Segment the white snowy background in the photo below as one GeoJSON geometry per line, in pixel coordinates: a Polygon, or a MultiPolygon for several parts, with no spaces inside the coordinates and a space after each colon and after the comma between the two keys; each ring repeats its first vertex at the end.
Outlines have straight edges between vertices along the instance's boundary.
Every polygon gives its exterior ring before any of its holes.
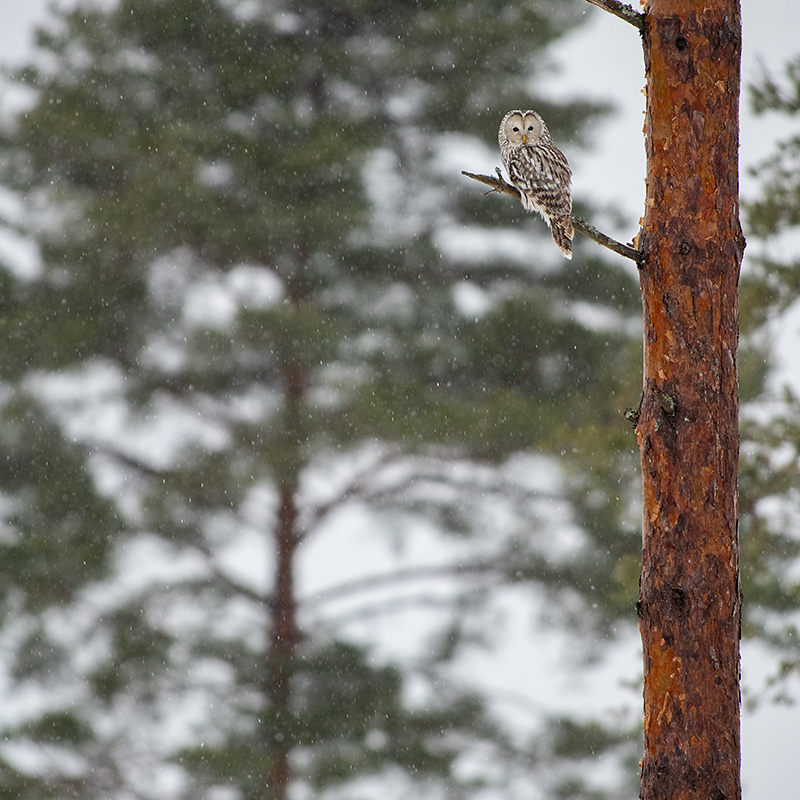
{"type": "MultiPolygon", "coordinates": [[[[586,4],[588,23],[553,49],[553,71],[546,91],[554,96],[578,95],[612,102],[616,110],[595,132],[593,151],[569,154],[574,173],[575,193],[604,206],[613,206],[628,223],[621,229],[605,226],[618,238],[627,242],[636,232],[644,196],[644,153],[642,133],[644,99],[641,90],[644,84],[642,52],[638,35],[632,27],[586,4]]],[[[755,118],[749,111],[746,86],[758,79],[765,67],[779,75],[785,62],[800,51],[800,6],[796,0],[742,0],[744,38],[743,77],[744,90],[741,113],[741,187],[743,198],[755,196],[758,186],[746,171],[772,153],[776,141],[790,135],[790,125],[770,115],[755,118]]],[[[800,743],[800,707],[765,706],[742,717],[744,800],[783,800],[797,796],[797,754],[800,743]]],[[[32,54],[34,28],[47,18],[50,0],[0,0],[0,61],[6,64],[20,63],[32,54]]],[[[779,379],[800,387],[800,314],[790,315],[776,335],[781,370],[779,379]]],[[[595,691],[597,678],[618,683],[635,678],[640,663],[635,641],[624,645],[587,690],[595,691]]],[[[524,646],[508,652],[508,673],[491,676],[499,689],[507,682],[510,687],[526,674],[531,679],[524,646]]],[[[743,670],[745,683],[755,687],[764,673],[764,664],[753,647],[743,647],[743,670]]],[[[550,631],[547,644],[539,637],[536,649],[551,652],[554,667],[562,653],[556,632],[550,631]]],[[[18,248],[17,259],[24,261],[31,257],[24,244],[5,241],[1,246],[18,248]]],[[[559,672],[539,663],[535,680],[559,672]]],[[[318,552],[313,560],[327,563],[328,554],[318,552]]],[[[310,584],[316,583],[314,574],[306,575],[310,584]]],[[[751,241],[748,252],[752,254],[757,248],[751,241]]],[[[551,690],[560,693],[555,680],[551,690]]],[[[376,560],[386,557],[376,552],[376,560]]]]}

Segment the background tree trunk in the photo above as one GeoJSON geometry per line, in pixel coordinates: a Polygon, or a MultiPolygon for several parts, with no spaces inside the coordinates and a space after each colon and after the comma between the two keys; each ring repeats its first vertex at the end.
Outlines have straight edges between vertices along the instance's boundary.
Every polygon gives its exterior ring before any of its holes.
{"type": "MultiPolygon", "coordinates": [[[[296,595],[295,571],[297,551],[300,542],[298,494],[304,457],[303,449],[310,435],[302,418],[308,385],[308,374],[302,359],[300,342],[289,333],[281,355],[281,370],[283,389],[283,439],[277,477],[279,504],[272,545],[275,559],[273,596],[269,618],[269,643],[267,657],[267,686],[266,697],[271,707],[271,713],[264,716],[272,723],[265,732],[269,757],[262,800],[285,800],[293,778],[290,761],[292,752],[296,745],[292,709],[292,680],[300,637],[297,615],[298,599],[296,595]]],[[[307,299],[295,282],[289,281],[290,307],[297,313],[301,303],[307,299]]]]}
{"type": "Polygon", "coordinates": [[[697,798],[716,800],[740,798],[739,657],[740,604],[737,525],[738,399],[737,395],[738,279],[744,244],[738,218],[738,112],[740,81],[741,21],[738,0],[711,0],[703,5],[683,0],[651,0],[646,10],[643,34],[647,82],[646,145],[648,163],[646,209],[639,244],[644,256],[640,275],[644,310],[644,384],[637,433],[641,453],[644,497],[643,550],[639,611],[644,658],[644,752],[641,785],[642,800],[697,798]]]}

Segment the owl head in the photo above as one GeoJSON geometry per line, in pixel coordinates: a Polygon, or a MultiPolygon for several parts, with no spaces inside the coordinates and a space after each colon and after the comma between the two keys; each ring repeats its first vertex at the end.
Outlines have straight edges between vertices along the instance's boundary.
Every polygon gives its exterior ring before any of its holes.
{"type": "Polygon", "coordinates": [[[534,145],[544,138],[549,138],[545,123],[537,113],[531,110],[512,110],[507,113],[500,124],[499,137],[501,144],[504,140],[513,145],[534,145]]]}

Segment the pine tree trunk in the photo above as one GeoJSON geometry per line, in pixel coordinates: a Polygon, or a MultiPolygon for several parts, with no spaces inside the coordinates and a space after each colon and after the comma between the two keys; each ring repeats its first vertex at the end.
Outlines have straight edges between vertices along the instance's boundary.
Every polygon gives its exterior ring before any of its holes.
{"type": "Polygon", "coordinates": [[[280,507],[275,536],[276,561],[274,594],[267,671],[268,680],[267,693],[275,717],[280,721],[277,729],[268,731],[269,766],[265,780],[264,800],[285,800],[291,779],[290,758],[292,745],[289,721],[291,713],[291,681],[296,648],[299,637],[296,616],[296,602],[294,582],[294,563],[297,544],[296,530],[296,486],[281,486],[280,491],[280,507]]]}
{"type": "Polygon", "coordinates": [[[292,677],[300,634],[297,619],[297,602],[294,576],[296,555],[299,542],[297,494],[305,434],[302,413],[306,392],[306,373],[294,354],[284,353],[283,373],[284,393],[284,447],[279,479],[279,506],[273,541],[275,560],[273,600],[269,625],[269,646],[266,669],[266,695],[271,705],[272,718],[278,720],[277,728],[266,731],[269,758],[264,783],[263,800],[286,800],[292,778],[290,759],[294,744],[291,717],[292,677]]]}
{"type": "Polygon", "coordinates": [[[641,783],[642,800],[736,800],[740,799],[739,661],[740,606],[737,527],[738,398],[737,394],[738,278],[744,244],[738,218],[738,111],[740,80],[741,22],[738,0],[649,0],[643,33],[647,82],[646,145],[648,163],[646,209],[638,246],[644,255],[641,278],[644,312],[644,386],[637,431],[642,463],[644,498],[643,547],[639,616],[644,655],[644,752],[641,783]]]}

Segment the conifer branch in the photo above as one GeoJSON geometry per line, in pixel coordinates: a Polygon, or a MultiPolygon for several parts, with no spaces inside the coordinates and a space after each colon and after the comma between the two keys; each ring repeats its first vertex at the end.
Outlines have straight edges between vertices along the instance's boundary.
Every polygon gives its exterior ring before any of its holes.
{"type": "MultiPolygon", "coordinates": [[[[642,253],[636,249],[612,239],[581,218],[573,215],[572,220],[574,229],[588,238],[622,256],[633,260],[639,265],[642,259],[642,253]]],[[[514,186],[505,182],[498,167],[497,172],[498,177],[479,175],[462,170],[462,174],[473,179],[492,187],[491,191],[485,194],[498,193],[505,193],[520,200],[520,191],[514,186]]]]}
{"type": "Polygon", "coordinates": [[[638,12],[630,6],[616,0],[588,0],[586,1],[631,24],[639,30],[641,35],[644,29],[644,15],[638,12]]]}

